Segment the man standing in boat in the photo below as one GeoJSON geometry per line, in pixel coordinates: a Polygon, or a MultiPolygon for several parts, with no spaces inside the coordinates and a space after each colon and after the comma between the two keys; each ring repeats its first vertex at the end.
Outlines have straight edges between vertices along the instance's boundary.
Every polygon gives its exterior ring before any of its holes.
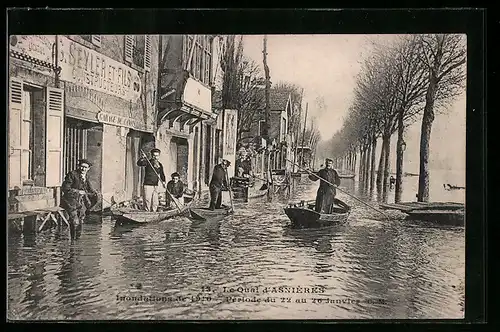
{"type": "Polygon", "coordinates": [[[184,191],[184,185],[182,181],[181,182],[179,173],[176,172],[171,175],[172,180],[171,180],[167,183],[166,202],[166,207],[171,209],[171,205],[172,199],[171,194],[175,199],[179,199],[183,197],[184,191]]]}
{"type": "Polygon", "coordinates": [[[227,177],[227,168],[231,165],[230,161],[223,159],[221,163],[215,166],[213,170],[212,178],[209,185],[210,197],[210,202],[209,209],[212,210],[221,208],[222,198],[222,191],[228,188],[227,177]]]}
{"type": "Polygon", "coordinates": [[[327,158],[325,162],[325,167],[316,173],[317,176],[311,174],[309,177],[310,180],[315,181],[320,180],[320,185],[317,192],[315,210],[319,213],[330,213],[332,208],[334,204],[334,200],[336,195],[336,191],[335,186],[340,185],[340,179],[337,172],[333,168],[333,160],[328,158],[327,158]],[[330,184],[336,184],[334,186],[330,184]],[[328,181],[329,183],[325,182],[328,181]]]}
{"type": "Polygon", "coordinates": [[[81,230],[81,226],[86,216],[86,211],[90,209],[98,203],[100,197],[96,190],[92,186],[88,178],[88,171],[92,165],[87,159],[81,159],[79,162],[78,169],[69,172],[65,177],[65,179],[61,187],[61,193],[62,193],[60,206],[68,213],[69,217],[71,238],[75,238],[75,231],[81,230]]]}
{"type": "Polygon", "coordinates": [[[144,207],[146,211],[156,212],[159,204],[158,197],[158,182],[161,181],[164,185],[165,181],[165,176],[163,166],[159,160],[160,150],[156,148],[151,150],[151,157],[148,161],[145,156],[139,159],[137,163],[138,166],[145,167],[145,171],[143,183],[143,193],[144,207]]]}

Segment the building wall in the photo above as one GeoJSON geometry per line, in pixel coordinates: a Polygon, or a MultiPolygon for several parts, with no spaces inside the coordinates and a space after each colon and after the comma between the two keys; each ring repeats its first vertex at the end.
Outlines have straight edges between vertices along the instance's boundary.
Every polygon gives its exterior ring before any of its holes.
{"type": "MultiPolygon", "coordinates": [[[[52,54],[52,46],[56,40],[54,36],[14,36],[9,36],[9,50],[8,67],[9,83],[7,87],[9,97],[8,102],[8,131],[7,135],[9,147],[8,154],[9,189],[14,189],[9,194],[9,211],[26,211],[44,208],[57,205],[59,199],[58,188],[62,180],[62,172],[52,171],[47,168],[48,158],[46,141],[48,132],[46,127],[47,109],[47,94],[48,88],[57,88],[54,71],[50,68],[35,64],[36,61],[44,61],[50,65],[52,54]],[[23,95],[16,95],[28,85],[35,86],[38,90],[32,96],[32,109],[31,120],[34,126],[32,133],[36,139],[32,145],[23,140],[22,131],[26,128],[24,120],[26,120],[22,107],[18,102],[18,96],[27,101],[23,95]],[[32,152],[33,182],[28,186],[23,186],[28,183],[22,177],[21,166],[28,155],[23,147],[28,147],[32,152]]],[[[60,126],[50,133],[50,139],[60,139],[64,125],[60,121],[60,126]]]]}
{"type": "MultiPolygon", "coordinates": [[[[158,78],[158,54],[159,40],[157,35],[148,35],[150,48],[149,55],[149,68],[140,67],[126,60],[125,39],[130,37],[123,35],[101,35],[99,46],[85,40],[80,35],[61,36],[59,42],[59,63],[62,68],[61,79],[64,83],[66,94],[66,115],[75,118],[102,125],[102,142],[93,145],[93,149],[87,148],[87,154],[92,154],[93,161],[98,160],[101,152],[102,165],[94,165],[93,169],[95,178],[99,179],[97,189],[103,193],[103,207],[108,206],[112,196],[116,202],[132,198],[133,189],[126,188],[125,176],[131,172],[127,170],[127,147],[127,134],[131,128],[142,134],[153,133],[155,128],[155,121],[158,78]],[[107,83],[97,80],[97,74],[106,75],[107,83]],[[109,70],[103,74],[103,67],[109,70]]],[[[100,137],[94,135],[94,139],[100,137]]]]}
{"type": "Polygon", "coordinates": [[[172,173],[177,172],[181,173],[181,177],[184,183],[187,184],[189,189],[194,189],[193,173],[194,171],[193,167],[194,155],[196,152],[194,149],[194,131],[190,134],[188,128],[181,132],[178,123],[174,124],[174,128],[168,128],[168,121],[159,126],[156,135],[155,146],[161,150],[160,160],[163,164],[166,178],[168,182],[172,173]],[[175,160],[177,153],[175,150],[177,144],[172,144],[172,138],[183,139],[187,140],[187,169],[183,172],[182,167],[178,167],[177,161],[175,160]]]}

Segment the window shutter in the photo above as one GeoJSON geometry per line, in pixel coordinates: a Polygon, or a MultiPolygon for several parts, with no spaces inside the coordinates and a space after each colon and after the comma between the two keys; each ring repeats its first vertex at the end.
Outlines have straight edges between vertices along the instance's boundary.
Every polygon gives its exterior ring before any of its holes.
{"type": "Polygon", "coordinates": [[[15,186],[22,187],[21,172],[21,160],[22,156],[21,135],[22,125],[23,99],[23,81],[11,77],[9,89],[9,137],[8,135],[9,143],[9,169],[8,173],[9,183],[9,189],[13,189],[15,186]]]}
{"type": "Polygon", "coordinates": [[[92,43],[96,46],[101,47],[101,35],[92,35],[92,43]]]}
{"type": "Polygon", "coordinates": [[[144,64],[144,68],[146,71],[150,71],[151,69],[151,55],[152,51],[151,42],[151,35],[145,35],[145,47],[144,64]]]}
{"type": "Polygon", "coordinates": [[[46,123],[47,127],[46,134],[46,169],[47,167],[46,184],[47,187],[56,187],[61,185],[63,176],[63,150],[64,116],[64,90],[57,88],[47,87],[46,105],[47,107],[47,119],[46,123]]]}
{"type": "Polygon", "coordinates": [[[125,46],[124,48],[125,52],[124,57],[125,55],[125,61],[132,63],[133,53],[133,47],[134,37],[131,35],[125,35],[125,46]]]}

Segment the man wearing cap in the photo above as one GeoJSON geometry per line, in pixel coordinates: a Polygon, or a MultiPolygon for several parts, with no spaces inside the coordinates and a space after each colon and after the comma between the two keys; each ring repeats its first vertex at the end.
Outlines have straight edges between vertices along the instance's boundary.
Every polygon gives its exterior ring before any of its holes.
{"type": "Polygon", "coordinates": [[[78,164],[78,169],[69,172],[65,177],[65,179],[61,187],[61,201],[60,206],[67,211],[69,216],[71,236],[73,239],[75,235],[75,227],[80,228],[86,216],[86,211],[92,207],[91,198],[96,202],[98,198],[98,193],[92,186],[88,178],[88,171],[92,165],[87,159],[81,159],[78,164]]]}
{"type": "Polygon", "coordinates": [[[315,208],[316,212],[321,213],[331,213],[331,208],[333,207],[334,201],[336,195],[336,191],[335,186],[336,186],[340,185],[340,179],[337,172],[333,168],[333,160],[328,158],[327,158],[325,162],[325,167],[316,173],[318,177],[311,175],[309,177],[310,180],[317,181],[320,177],[321,179],[320,185],[317,192],[315,208]],[[325,182],[328,181],[329,183],[325,182]]]}
{"type": "Polygon", "coordinates": [[[213,170],[212,178],[209,185],[210,197],[210,202],[209,209],[212,210],[221,208],[222,198],[222,192],[223,188],[228,188],[227,177],[227,168],[231,165],[230,161],[223,159],[221,163],[215,166],[213,170]]]}
{"type": "Polygon", "coordinates": [[[158,197],[158,183],[160,179],[164,184],[165,180],[165,176],[163,166],[159,160],[160,150],[156,148],[151,150],[151,157],[149,160],[143,157],[138,160],[137,165],[141,167],[145,167],[145,171],[143,183],[143,191],[144,209],[148,211],[156,212],[159,204],[158,197]]]}
{"type": "Polygon", "coordinates": [[[181,182],[179,173],[175,172],[176,173],[171,174],[172,181],[171,179],[167,184],[166,203],[166,207],[170,209],[172,200],[171,195],[176,199],[179,199],[183,197],[184,191],[184,185],[182,181],[181,182]]]}

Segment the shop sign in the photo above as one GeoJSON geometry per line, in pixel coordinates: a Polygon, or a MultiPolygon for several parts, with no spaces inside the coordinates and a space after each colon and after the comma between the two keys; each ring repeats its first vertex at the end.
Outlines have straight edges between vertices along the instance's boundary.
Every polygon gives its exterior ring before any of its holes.
{"type": "Polygon", "coordinates": [[[98,121],[101,123],[109,124],[117,126],[140,130],[144,127],[141,123],[136,120],[132,118],[124,117],[120,116],[110,113],[103,112],[98,112],[97,116],[98,121]]]}
{"type": "Polygon", "coordinates": [[[37,65],[35,69],[44,71],[51,70],[50,67],[53,63],[53,46],[55,42],[55,35],[12,35],[9,39],[10,54],[14,57],[32,64],[37,65]]]}
{"type": "Polygon", "coordinates": [[[139,72],[124,64],[80,44],[75,42],[64,36],[60,36],[58,48],[59,64],[61,68],[61,80],[84,86],[94,90],[122,98],[129,101],[135,102],[140,98],[141,92],[141,81],[139,76],[139,72]]]}

